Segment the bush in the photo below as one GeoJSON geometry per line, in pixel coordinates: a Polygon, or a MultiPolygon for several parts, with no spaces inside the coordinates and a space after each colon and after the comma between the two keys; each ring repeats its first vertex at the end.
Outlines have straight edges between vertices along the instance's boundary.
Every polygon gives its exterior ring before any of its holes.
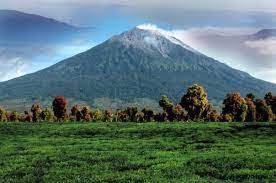
{"type": "Polygon", "coordinates": [[[5,109],[4,108],[0,108],[0,122],[7,122],[8,121],[7,117],[7,113],[5,109]]]}
{"type": "Polygon", "coordinates": [[[18,112],[14,111],[12,112],[8,115],[9,117],[9,121],[14,122],[19,122],[20,120],[20,114],[18,112]]]}
{"type": "Polygon", "coordinates": [[[92,121],[92,114],[91,116],[92,112],[91,110],[88,106],[84,106],[81,111],[81,116],[82,120],[87,122],[92,121]]]}
{"type": "Polygon", "coordinates": [[[113,120],[113,114],[111,110],[105,110],[104,112],[103,121],[106,122],[112,122],[113,120]]]}
{"type": "Polygon", "coordinates": [[[271,109],[267,104],[265,100],[257,99],[256,102],[256,117],[257,121],[264,122],[270,122],[272,120],[273,116],[272,110],[271,109]]]}
{"type": "Polygon", "coordinates": [[[39,104],[33,104],[31,108],[32,116],[34,122],[38,122],[41,121],[41,116],[42,110],[39,104]]]}
{"type": "Polygon", "coordinates": [[[223,114],[221,119],[223,123],[224,122],[232,122],[234,117],[233,116],[232,114],[223,114]]]}
{"type": "Polygon", "coordinates": [[[144,120],[145,122],[149,122],[153,121],[154,114],[153,110],[144,108],[142,111],[142,112],[144,116],[144,120]]]}
{"type": "Polygon", "coordinates": [[[166,116],[168,115],[164,112],[162,113],[158,113],[154,115],[154,121],[159,122],[165,122],[166,120],[166,116]]]}
{"type": "Polygon", "coordinates": [[[41,117],[42,121],[49,122],[53,122],[54,120],[54,115],[51,109],[47,108],[43,110],[41,114],[41,117]]]}
{"type": "Polygon", "coordinates": [[[208,118],[207,118],[209,122],[219,122],[221,120],[220,115],[217,111],[218,110],[213,110],[208,114],[208,118]]]}

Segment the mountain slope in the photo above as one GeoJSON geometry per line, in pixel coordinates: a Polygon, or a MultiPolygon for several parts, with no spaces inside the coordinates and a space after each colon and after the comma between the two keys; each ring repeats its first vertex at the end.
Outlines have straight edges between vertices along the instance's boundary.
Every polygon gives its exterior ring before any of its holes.
{"type": "Polygon", "coordinates": [[[24,42],[22,43],[31,42],[29,43],[38,42],[54,42],[63,41],[72,34],[76,34],[80,29],[71,25],[48,18],[37,15],[20,12],[12,10],[0,10],[0,43],[12,43],[16,42],[17,43],[24,42]]]}
{"type": "Polygon", "coordinates": [[[131,101],[136,98],[148,98],[157,101],[162,94],[169,95],[176,103],[188,86],[194,83],[199,83],[205,86],[209,94],[209,98],[215,100],[222,100],[227,92],[238,91],[244,94],[249,92],[253,92],[260,96],[269,90],[276,91],[276,85],[253,78],[248,74],[231,68],[194,50],[180,41],[171,37],[169,38],[157,32],[137,28],[113,37],[105,42],[85,52],[72,57],[41,71],[12,80],[6,82],[0,83],[0,104],[6,104],[13,99],[21,99],[31,102],[37,99],[41,101],[56,95],[64,95],[69,98],[93,104],[95,100],[103,97],[112,98],[117,98],[126,101],[131,101]]]}
{"type": "Polygon", "coordinates": [[[265,29],[261,30],[258,32],[248,37],[251,39],[256,40],[262,39],[266,39],[274,37],[276,37],[276,29],[265,29]]]}

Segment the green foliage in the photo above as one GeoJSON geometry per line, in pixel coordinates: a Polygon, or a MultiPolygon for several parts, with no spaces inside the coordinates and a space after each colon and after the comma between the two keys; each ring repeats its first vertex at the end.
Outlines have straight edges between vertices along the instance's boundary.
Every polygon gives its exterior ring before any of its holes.
{"type": "Polygon", "coordinates": [[[18,112],[14,111],[10,113],[9,116],[9,121],[14,122],[19,122],[21,118],[20,119],[20,114],[18,112]]]}
{"type": "Polygon", "coordinates": [[[226,97],[223,102],[224,106],[222,110],[222,113],[225,114],[231,114],[233,118],[233,121],[241,122],[245,121],[246,116],[247,112],[247,107],[245,99],[239,94],[241,93],[228,93],[226,97]]]}
{"type": "Polygon", "coordinates": [[[275,146],[276,128],[276,123],[256,123],[248,125],[240,123],[148,123],[144,124],[130,123],[63,123],[59,124],[51,123],[32,124],[26,123],[0,123],[0,136],[1,142],[0,155],[0,182],[8,183],[23,182],[99,182],[165,182],[212,182],[216,183],[225,182],[275,182],[276,176],[275,146]]]}
{"type": "Polygon", "coordinates": [[[41,116],[42,110],[40,104],[33,104],[31,108],[32,115],[33,121],[33,122],[37,122],[41,121],[41,116]]]}
{"type": "Polygon", "coordinates": [[[181,100],[181,105],[188,113],[188,117],[193,120],[196,119],[203,119],[207,118],[207,115],[210,109],[210,105],[208,100],[207,98],[207,94],[205,90],[202,86],[195,84],[188,88],[186,94],[184,94],[181,100]]]}
{"type": "Polygon", "coordinates": [[[6,122],[8,120],[7,117],[7,113],[5,109],[0,107],[0,121],[2,122],[6,122]]]}
{"type": "Polygon", "coordinates": [[[92,114],[93,116],[93,120],[96,121],[101,121],[103,117],[103,114],[101,110],[97,109],[95,111],[94,110],[92,114]]]}
{"type": "Polygon", "coordinates": [[[43,111],[42,109],[41,117],[44,122],[53,122],[54,120],[54,115],[51,109],[47,108],[46,107],[43,111]]]}
{"type": "Polygon", "coordinates": [[[246,95],[246,98],[251,99],[253,101],[254,101],[256,97],[253,93],[250,93],[246,95]]]}

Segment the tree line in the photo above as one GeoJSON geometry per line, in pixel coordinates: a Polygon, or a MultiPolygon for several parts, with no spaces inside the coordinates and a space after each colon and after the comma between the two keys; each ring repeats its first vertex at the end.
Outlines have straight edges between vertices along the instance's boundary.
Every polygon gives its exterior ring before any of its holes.
{"type": "Polygon", "coordinates": [[[74,105],[69,112],[67,111],[68,105],[68,101],[62,96],[55,97],[52,103],[52,109],[48,108],[43,109],[39,104],[32,105],[30,111],[25,111],[23,115],[15,111],[11,112],[7,112],[4,108],[0,108],[0,121],[5,122],[54,122],[77,121],[90,122],[94,121],[113,122],[144,122],[187,121],[227,122],[265,122],[276,121],[276,97],[270,91],[265,95],[263,99],[256,99],[255,95],[251,93],[247,94],[246,97],[242,97],[240,93],[236,92],[227,94],[223,102],[222,112],[220,112],[214,108],[208,100],[207,93],[203,87],[197,84],[188,87],[188,88],[178,104],[174,104],[167,96],[162,96],[159,102],[160,107],[164,110],[161,112],[156,113],[151,109],[145,108],[139,111],[137,107],[128,107],[125,109],[113,111],[111,110],[101,110],[97,109],[93,110],[88,106],[84,106],[74,105]]]}

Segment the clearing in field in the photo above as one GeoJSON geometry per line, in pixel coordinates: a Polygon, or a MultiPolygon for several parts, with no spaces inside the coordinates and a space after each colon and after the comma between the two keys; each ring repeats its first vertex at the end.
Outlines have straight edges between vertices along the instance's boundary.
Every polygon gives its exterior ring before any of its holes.
{"type": "Polygon", "coordinates": [[[249,182],[272,182],[276,180],[276,123],[267,123],[248,125],[237,123],[182,123],[177,123],[72,123],[56,124],[0,123],[0,182],[122,182],[249,182]]]}

